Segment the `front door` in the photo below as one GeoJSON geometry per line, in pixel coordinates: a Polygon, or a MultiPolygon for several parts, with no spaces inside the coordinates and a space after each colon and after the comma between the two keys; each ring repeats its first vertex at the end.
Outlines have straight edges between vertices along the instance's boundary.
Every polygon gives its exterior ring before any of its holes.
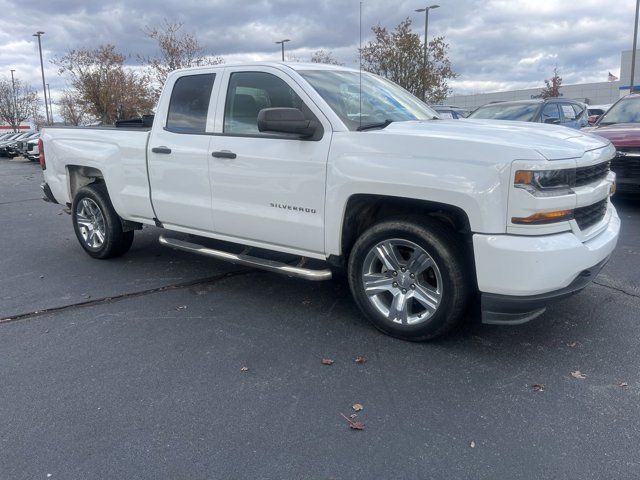
{"type": "MultiPolygon", "coordinates": [[[[209,118],[210,104],[216,78],[215,73],[203,73],[178,77],[174,84],[169,101],[159,107],[157,118],[166,118],[165,125],[154,125],[149,141],[148,150],[148,160],[152,202],[156,218],[166,226],[178,230],[211,232],[213,228],[211,204],[212,197],[209,176],[209,145],[211,136],[207,134],[207,123],[212,127],[214,121],[209,118]]],[[[214,105],[211,110],[213,118],[214,105]]]]}
{"type": "Polygon", "coordinates": [[[211,176],[213,191],[214,226],[216,232],[236,241],[256,240],[267,247],[271,245],[297,253],[316,253],[320,256],[324,251],[324,217],[326,166],[331,137],[331,127],[327,120],[293,79],[278,69],[267,67],[257,67],[249,71],[240,67],[227,67],[225,73],[217,113],[216,132],[211,141],[211,176]],[[258,132],[257,117],[261,109],[274,107],[298,108],[310,119],[318,121],[323,127],[312,139],[301,139],[294,135],[281,135],[258,132]]]}

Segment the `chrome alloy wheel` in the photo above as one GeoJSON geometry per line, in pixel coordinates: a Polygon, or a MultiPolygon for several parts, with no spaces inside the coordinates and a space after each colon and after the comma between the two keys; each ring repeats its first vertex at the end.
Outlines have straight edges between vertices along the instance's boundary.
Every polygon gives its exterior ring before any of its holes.
{"type": "Polygon", "coordinates": [[[414,325],[426,321],[435,314],[441,304],[443,283],[439,268],[431,256],[420,246],[410,241],[402,239],[389,239],[374,245],[368,253],[363,264],[362,280],[365,293],[374,308],[391,322],[403,325],[414,325]]]}
{"type": "Polygon", "coordinates": [[[105,240],[105,222],[103,214],[97,204],[91,198],[84,198],[76,205],[76,216],[75,220],[79,231],[85,243],[88,247],[96,249],[101,247],[105,240]]]}

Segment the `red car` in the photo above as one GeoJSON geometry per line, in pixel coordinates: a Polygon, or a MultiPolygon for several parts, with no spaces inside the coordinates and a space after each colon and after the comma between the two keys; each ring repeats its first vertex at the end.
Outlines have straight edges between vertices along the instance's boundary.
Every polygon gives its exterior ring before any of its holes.
{"type": "Polygon", "coordinates": [[[617,187],[620,192],[633,193],[640,193],[640,94],[635,93],[625,96],[619,100],[603,115],[597,121],[594,126],[582,129],[610,140],[617,150],[617,154],[612,163],[611,168],[616,174],[617,187]]]}

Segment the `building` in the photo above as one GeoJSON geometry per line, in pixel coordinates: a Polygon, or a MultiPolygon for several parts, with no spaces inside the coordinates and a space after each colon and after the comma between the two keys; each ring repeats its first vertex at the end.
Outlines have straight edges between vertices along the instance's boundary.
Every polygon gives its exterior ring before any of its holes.
{"type": "MultiPolygon", "coordinates": [[[[560,97],[580,101],[592,105],[600,105],[613,103],[630,92],[631,61],[632,53],[630,49],[621,53],[620,79],[615,81],[600,82],[570,85],[561,85],[560,90],[560,97]]],[[[472,110],[487,103],[500,101],[525,100],[540,98],[543,87],[537,88],[489,93],[482,93],[466,95],[452,95],[444,102],[449,105],[455,105],[459,107],[472,110]]],[[[636,60],[635,77],[634,81],[636,89],[640,89],[640,52],[637,53],[636,60]]]]}

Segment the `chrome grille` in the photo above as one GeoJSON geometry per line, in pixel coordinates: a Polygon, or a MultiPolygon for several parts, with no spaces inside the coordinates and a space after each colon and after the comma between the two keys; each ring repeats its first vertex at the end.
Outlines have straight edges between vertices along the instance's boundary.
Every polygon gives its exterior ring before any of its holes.
{"type": "Polygon", "coordinates": [[[618,152],[612,162],[611,168],[619,178],[640,178],[640,149],[628,148],[618,148],[618,152]]]}

